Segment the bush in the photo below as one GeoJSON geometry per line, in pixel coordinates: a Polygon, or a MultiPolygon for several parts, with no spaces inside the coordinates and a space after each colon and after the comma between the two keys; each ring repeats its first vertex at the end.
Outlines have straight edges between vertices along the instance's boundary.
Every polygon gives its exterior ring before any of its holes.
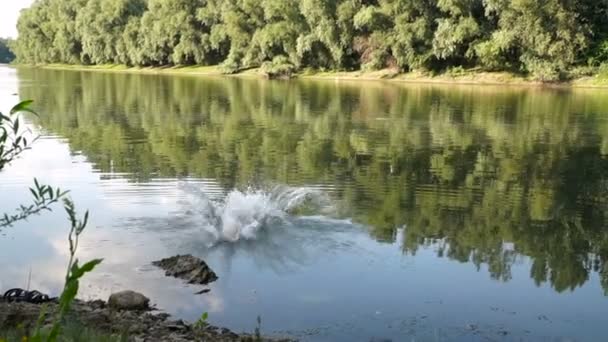
{"type": "Polygon", "coordinates": [[[265,62],[262,64],[261,71],[270,79],[287,79],[292,78],[297,69],[289,60],[286,56],[277,56],[270,62],[265,62]]]}
{"type": "Polygon", "coordinates": [[[450,67],[446,72],[447,75],[454,78],[457,77],[465,76],[467,73],[467,71],[461,66],[457,66],[453,67],[450,67]]]}
{"type": "Polygon", "coordinates": [[[533,80],[544,82],[555,82],[559,81],[564,78],[560,67],[554,63],[548,61],[535,58],[531,58],[524,61],[525,66],[533,80]]]}
{"type": "Polygon", "coordinates": [[[232,59],[227,59],[220,67],[220,71],[224,74],[234,74],[239,72],[240,68],[239,63],[232,59]]]}
{"type": "Polygon", "coordinates": [[[588,66],[579,66],[575,67],[568,73],[568,77],[571,79],[575,79],[583,77],[588,77],[596,75],[598,71],[598,68],[596,67],[591,66],[587,65],[588,66]]]}
{"type": "Polygon", "coordinates": [[[596,78],[600,80],[608,80],[608,62],[602,64],[598,67],[597,72],[596,78]]]}
{"type": "Polygon", "coordinates": [[[592,57],[589,57],[588,64],[594,66],[600,66],[608,63],[608,38],[598,44],[591,52],[592,57]]]}

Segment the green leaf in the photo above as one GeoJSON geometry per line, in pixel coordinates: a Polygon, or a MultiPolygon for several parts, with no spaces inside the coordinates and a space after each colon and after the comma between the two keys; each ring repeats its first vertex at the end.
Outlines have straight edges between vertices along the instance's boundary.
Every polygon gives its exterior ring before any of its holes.
{"type": "Polygon", "coordinates": [[[29,112],[35,114],[37,114],[28,107],[33,103],[33,100],[26,100],[19,103],[12,108],[10,112],[11,115],[20,112],[29,112]]]}
{"type": "MultiPolygon", "coordinates": [[[[40,334],[40,330],[42,327],[47,314],[47,309],[48,309],[46,304],[45,304],[41,306],[41,307],[38,319],[37,320],[36,325],[34,330],[35,332],[34,336],[39,336],[40,334]]],[[[31,338],[30,341],[33,341],[36,340],[31,338]]]]}
{"type": "Polygon", "coordinates": [[[67,308],[75,298],[78,292],[79,286],[79,282],[77,281],[72,280],[67,282],[63,292],[62,293],[60,299],[60,305],[67,308]]]}
{"type": "Polygon", "coordinates": [[[14,121],[13,126],[13,131],[16,135],[17,134],[19,130],[20,122],[18,118],[14,121]]]}
{"type": "Polygon", "coordinates": [[[76,260],[72,268],[71,274],[71,278],[76,280],[81,278],[82,277],[87,273],[93,271],[95,267],[102,263],[103,259],[95,259],[86,263],[80,267],[78,267],[77,262],[76,260]]]}
{"type": "Polygon", "coordinates": [[[39,196],[38,195],[34,190],[35,189],[30,188],[29,189],[33,196],[36,200],[39,200],[39,196]]]}

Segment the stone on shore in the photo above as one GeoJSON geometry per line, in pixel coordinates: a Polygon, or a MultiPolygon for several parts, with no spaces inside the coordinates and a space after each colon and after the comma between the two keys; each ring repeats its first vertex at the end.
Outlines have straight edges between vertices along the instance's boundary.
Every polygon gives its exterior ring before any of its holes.
{"type": "Polygon", "coordinates": [[[108,302],[109,307],[113,309],[120,310],[124,310],[131,311],[138,310],[140,311],[145,310],[149,310],[149,304],[150,300],[145,296],[139,293],[132,291],[124,291],[115,293],[110,296],[108,302]]]}

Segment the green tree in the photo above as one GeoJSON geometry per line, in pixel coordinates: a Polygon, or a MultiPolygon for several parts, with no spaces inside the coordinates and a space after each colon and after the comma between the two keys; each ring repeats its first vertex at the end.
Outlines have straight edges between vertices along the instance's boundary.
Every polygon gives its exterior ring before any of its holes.
{"type": "Polygon", "coordinates": [[[543,80],[556,80],[573,65],[589,46],[591,29],[588,19],[582,16],[580,10],[584,0],[571,1],[557,0],[526,0],[512,1],[488,0],[486,10],[489,14],[497,17],[497,29],[492,34],[491,38],[479,45],[477,50],[482,63],[495,68],[503,63],[505,59],[519,64],[523,70],[530,72],[536,78],[543,80]]]}
{"type": "Polygon", "coordinates": [[[19,61],[26,63],[76,63],[93,64],[116,63],[147,66],[221,64],[226,72],[230,73],[264,64],[283,70],[309,67],[322,69],[341,70],[392,68],[404,71],[418,69],[443,70],[453,67],[480,67],[490,70],[518,71],[539,80],[553,81],[568,77],[575,66],[597,67],[608,61],[608,30],[605,19],[608,14],[608,0],[431,0],[425,1],[409,0],[136,0],[38,0],[21,14],[18,25],[20,35],[14,50],[19,61]]]}
{"type": "Polygon", "coordinates": [[[474,54],[471,48],[471,43],[477,39],[483,34],[481,24],[478,19],[484,20],[483,16],[476,15],[481,11],[483,14],[483,4],[481,0],[439,0],[437,5],[442,14],[442,18],[436,20],[438,24],[434,35],[433,44],[433,53],[436,58],[442,60],[455,60],[459,65],[470,63],[474,54]]]}
{"type": "Polygon", "coordinates": [[[370,57],[363,60],[364,63],[371,63],[368,67],[379,68],[394,64],[403,70],[408,70],[429,67],[433,59],[433,43],[439,12],[434,1],[398,0],[380,0],[378,6],[364,8],[355,18],[357,28],[362,29],[369,34],[365,38],[362,54],[370,57]]]}
{"type": "Polygon", "coordinates": [[[0,39],[0,63],[8,63],[12,62],[15,58],[15,56],[11,48],[13,41],[9,39],[1,38],[0,39]]]}
{"type": "Polygon", "coordinates": [[[300,61],[297,48],[297,40],[300,34],[308,30],[305,20],[299,10],[299,1],[293,0],[263,0],[261,4],[265,24],[259,26],[253,34],[245,58],[247,64],[260,65],[265,61],[270,61],[279,56],[286,56],[292,64],[299,65],[300,61]]]}
{"type": "Polygon", "coordinates": [[[210,28],[197,18],[198,11],[207,2],[203,0],[192,1],[188,0],[150,0],[148,4],[149,8],[142,17],[141,24],[142,29],[139,36],[139,41],[142,45],[144,64],[162,65],[173,64],[205,64],[209,61],[213,61],[213,54],[210,38],[210,28]]]}
{"type": "MultiPolygon", "coordinates": [[[[129,55],[129,50],[125,43],[123,36],[130,22],[142,16],[146,8],[146,2],[143,0],[89,0],[86,5],[78,14],[76,21],[76,28],[79,33],[82,49],[80,60],[85,64],[103,64],[112,63],[133,64],[137,58],[129,55]]],[[[136,46],[137,42],[128,42],[136,46]]]]}

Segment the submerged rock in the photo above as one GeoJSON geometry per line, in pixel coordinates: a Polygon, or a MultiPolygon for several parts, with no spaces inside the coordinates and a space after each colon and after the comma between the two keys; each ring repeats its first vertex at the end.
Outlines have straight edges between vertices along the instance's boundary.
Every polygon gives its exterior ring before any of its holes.
{"type": "Polygon", "coordinates": [[[186,280],[189,284],[198,284],[205,285],[219,279],[213,271],[204,261],[191,255],[178,255],[173,257],[153,262],[154,265],[166,271],[164,275],[186,280]]]}
{"type": "Polygon", "coordinates": [[[108,301],[108,305],[113,309],[120,310],[148,310],[150,300],[145,296],[139,293],[132,291],[124,291],[115,293],[110,296],[108,301]]]}

